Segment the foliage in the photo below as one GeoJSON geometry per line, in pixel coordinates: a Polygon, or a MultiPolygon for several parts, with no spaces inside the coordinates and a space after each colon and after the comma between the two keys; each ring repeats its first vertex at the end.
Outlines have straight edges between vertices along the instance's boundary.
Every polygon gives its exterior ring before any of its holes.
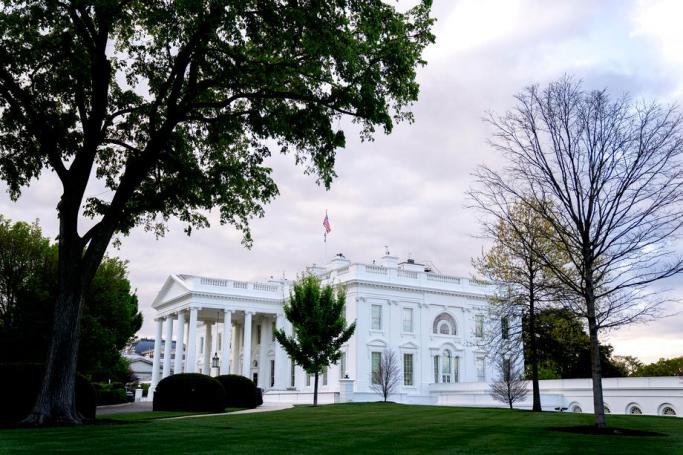
{"type": "Polygon", "coordinates": [[[656,362],[646,365],[642,365],[631,375],[634,376],[646,377],[649,376],[683,376],[683,356],[669,359],[661,358],[656,362]]]}
{"type": "Polygon", "coordinates": [[[516,402],[524,401],[528,395],[527,381],[524,378],[522,369],[518,365],[516,356],[511,357],[498,355],[494,363],[498,376],[495,381],[490,384],[490,394],[493,399],[507,404],[511,410],[516,402]]]}
{"type": "Polygon", "coordinates": [[[195,373],[182,373],[169,376],[163,379],[158,383],[154,393],[153,406],[153,411],[197,411],[222,412],[225,408],[226,393],[221,383],[214,378],[207,375],[195,373]]]}
{"type": "MultiPolygon", "coordinates": [[[[52,316],[57,296],[57,247],[44,237],[37,223],[12,222],[0,216],[0,296],[3,303],[0,320],[0,361],[27,362],[44,362],[52,323],[52,316]]],[[[81,322],[81,342],[79,348],[79,371],[94,381],[115,381],[128,382],[130,378],[128,362],[119,352],[142,325],[142,315],[138,311],[138,301],[127,278],[126,262],[116,258],[105,258],[85,294],[81,322]]]]}
{"type": "MultiPolygon", "coordinates": [[[[580,319],[569,311],[563,308],[550,308],[538,312],[536,323],[538,344],[539,374],[539,379],[561,379],[586,378],[591,376],[591,365],[590,340],[580,319]]],[[[600,346],[601,363],[604,377],[622,377],[628,375],[619,362],[614,360],[611,355],[613,347],[607,343],[600,346]]],[[[525,320],[524,344],[525,358],[528,356],[530,332],[528,330],[528,325],[525,320]]]]}
{"type": "Polygon", "coordinates": [[[404,13],[384,1],[332,0],[300,3],[275,0],[215,0],[172,2],[99,0],[72,2],[8,0],[0,11],[0,175],[14,198],[47,168],[55,173],[63,189],[57,209],[60,224],[58,306],[48,354],[46,385],[29,419],[33,421],[74,421],[72,391],[76,360],[67,354],[77,348],[81,297],[99,265],[114,234],[128,234],[136,224],[163,235],[168,219],[174,216],[186,224],[186,230],[208,226],[207,211],[216,208],[221,223],[229,223],[244,233],[244,243],[250,245],[249,219],[264,214],[263,206],[279,193],[266,162],[273,152],[289,153],[327,188],[334,177],[335,152],[347,142],[339,120],[345,116],[358,125],[362,139],[372,138],[377,126],[389,133],[396,122],[413,119],[409,109],[419,94],[415,68],[425,64],[421,51],[435,39],[431,33],[430,0],[424,0],[404,13]],[[85,234],[78,231],[82,214],[95,219],[85,234]],[[93,183],[107,189],[91,197],[84,196],[93,183]]]}
{"type": "Polygon", "coordinates": [[[400,385],[401,375],[401,370],[398,357],[394,351],[390,349],[385,349],[381,355],[379,364],[377,370],[371,373],[370,388],[381,395],[385,403],[393,391],[400,385]]]}
{"type": "Polygon", "coordinates": [[[622,356],[616,355],[612,356],[612,360],[615,366],[617,366],[620,370],[624,372],[624,376],[633,376],[638,369],[642,368],[644,364],[637,358],[633,356],[622,356]]]}
{"type": "MultiPolygon", "coordinates": [[[[0,363],[0,388],[3,392],[2,404],[0,408],[0,423],[17,423],[28,413],[33,405],[41,384],[44,366],[36,363],[0,363]]],[[[95,391],[87,379],[82,375],[78,374],[76,378],[76,408],[84,420],[94,420],[96,411],[96,398],[95,391]]]]}
{"type": "Polygon", "coordinates": [[[318,375],[327,367],[341,359],[341,346],[349,340],[355,329],[355,322],[347,327],[344,315],[345,311],[346,294],[343,289],[335,289],[329,285],[322,286],[321,281],[317,276],[308,275],[303,277],[293,285],[293,290],[290,294],[289,301],[284,308],[285,316],[293,326],[293,336],[288,336],[283,329],[279,329],[274,332],[275,338],[283,347],[289,356],[308,373],[315,375],[314,398],[314,405],[317,405],[318,375]]]}
{"type": "Polygon", "coordinates": [[[115,382],[111,383],[93,383],[92,385],[95,391],[96,397],[96,402],[98,406],[105,405],[110,405],[124,403],[128,401],[125,388],[123,384],[119,382],[115,382]]]}
{"type": "Polygon", "coordinates": [[[242,408],[254,408],[262,404],[262,398],[258,391],[256,386],[252,380],[240,375],[220,375],[215,378],[223,387],[226,394],[225,407],[242,408]]]}

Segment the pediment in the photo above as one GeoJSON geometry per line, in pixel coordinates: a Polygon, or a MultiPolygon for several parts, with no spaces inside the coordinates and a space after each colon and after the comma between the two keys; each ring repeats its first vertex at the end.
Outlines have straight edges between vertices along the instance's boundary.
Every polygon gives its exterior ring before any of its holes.
{"type": "Polygon", "coordinates": [[[165,303],[170,301],[178,297],[186,294],[190,291],[183,281],[175,275],[169,275],[164,284],[152,303],[152,308],[159,308],[165,303]]]}

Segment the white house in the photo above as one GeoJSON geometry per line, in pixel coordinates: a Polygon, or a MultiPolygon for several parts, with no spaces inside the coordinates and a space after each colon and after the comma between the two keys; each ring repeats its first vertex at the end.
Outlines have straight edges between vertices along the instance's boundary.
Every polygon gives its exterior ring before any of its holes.
{"type": "MultiPolygon", "coordinates": [[[[403,380],[390,400],[407,403],[488,406],[499,406],[489,395],[489,384],[496,374],[481,342],[488,330],[502,330],[502,322],[489,319],[488,297],[494,292],[492,287],[478,280],[440,274],[410,259],[403,262],[388,254],[373,264],[352,263],[340,254],[324,267],[312,266],[307,269],[327,282],[344,286],[347,294],[346,319],[357,323],[355,334],[344,347],[341,360],[321,376],[319,402],[374,401],[380,399],[371,386],[372,373],[386,349],[394,351],[399,360],[403,380]]],[[[151,393],[160,379],[176,371],[210,374],[240,374],[253,379],[264,391],[264,401],[312,402],[313,380],[299,367],[294,365],[271,334],[276,327],[291,333],[291,327],[284,317],[283,308],[290,291],[290,283],[285,280],[270,280],[265,283],[239,281],[187,275],[170,275],[152,303],[157,312],[155,345],[164,349],[154,349],[151,393]],[[174,361],[160,364],[161,355],[174,361]],[[176,343],[162,343],[175,338],[176,343]]],[[[648,381],[632,381],[640,378],[622,378],[620,383],[606,379],[605,396],[611,412],[618,413],[677,414],[683,411],[683,383],[678,377],[648,381]]],[[[577,412],[593,412],[589,380],[541,381],[542,404],[545,409],[565,409],[577,412]]]]}

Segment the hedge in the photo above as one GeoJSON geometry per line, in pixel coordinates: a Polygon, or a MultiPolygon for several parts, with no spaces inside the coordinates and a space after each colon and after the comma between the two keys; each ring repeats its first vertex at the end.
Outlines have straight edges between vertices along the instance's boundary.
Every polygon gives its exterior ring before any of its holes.
{"type": "MultiPolygon", "coordinates": [[[[44,365],[36,363],[6,363],[0,365],[0,388],[4,396],[0,405],[0,422],[4,424],[17,423],[27,416],[35,403],[42,382],[44,371],[44,365]]],[[[78,373],[76,379],[76,408],[82,419],[87,420],[94,420],[96,411],[96,404],[95,391],[87,379],[78,373]]]]}
{"type": "Polygon", "coordinates": [[[96,402],[98,406],[105,405],[110,405],[124,403],[128,402],[125,387],[121,382],[116,383],[92,383],[96,393],[96,402]]]}
{"type": "Polygon", "coordinates": [[[153,411],[189,411],[196,412],[200,411],[217,412],[223,412],[225,408],[225,391],[221,383],[214,378],[206,375],[194,373],[183,373],[170,376],[163,379],[158,383],[154,393],[153,406],[153,411]]]}
{"type": "Polygon", "coordinates": [[[255,408],[263,403],[261,389],[257,388],[253,381],[243,376],[237,375],[222,375],[215,378],[221,383],[225,390],[226,396],[225,407],[250,408],[255,408]]]}

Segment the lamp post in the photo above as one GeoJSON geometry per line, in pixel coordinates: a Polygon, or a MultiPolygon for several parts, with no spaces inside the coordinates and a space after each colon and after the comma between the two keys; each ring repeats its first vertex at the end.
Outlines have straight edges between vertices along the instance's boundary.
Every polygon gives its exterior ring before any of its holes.
{"type": "Polygon", "coordinates": [[[216,352],[212,358],[212,360],[211,367],[214,368],[218,369],[220,366],[220,360],[218,355],[217,352],[216,352]]]}

